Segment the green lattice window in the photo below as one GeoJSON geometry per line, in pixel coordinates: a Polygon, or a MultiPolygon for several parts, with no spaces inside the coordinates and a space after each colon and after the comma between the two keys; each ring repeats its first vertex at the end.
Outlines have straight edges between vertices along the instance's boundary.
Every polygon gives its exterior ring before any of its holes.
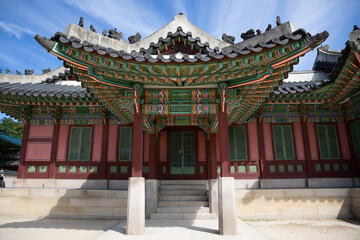
{"type": "Polygon", "coordinates": [[[273,135],[275,151],[275,156],[276,160],[294,160],[295,158],[293,142],[292,131],[292,127],[290,126],[273,126],[273,135]]]}
{"type": "Polygon", "coordinates": [[[68,160],[71,161],[89,161],[90,159],[91,143],[92,132],[92,128],[90,127],[72,127],[70,133],[70,138],[69,149],[68,160]]]}
{"type": "Polygon", "coordinates": [[[122,127],[120,128],[119,145],[119,161],[132,161],[132,146],[133,128],[129,127],[122,127]]]}
{"type": "Polygon", "coordinates": [[[233,161],[246,161],[247,159],[247,151],[246,134],[246,130],[245,126],[237,126],[239,127],[235,127],[229,128],[229,136],[230,156],[230,160],[233,161]]]}
{"type": "Polygon", "coordinates": [[[350,124],[351,132],[352,135],[356,158],[360,158],[360,120],[353,122],[350,124]]]}
{"type": "Polygon", "coordinates": [[[335,125],[318,125],[317,127],[318,141],[320,152],[320,158],[323,159],[339,159],[340,157],[338,144],[336,130],[335,125]]]}

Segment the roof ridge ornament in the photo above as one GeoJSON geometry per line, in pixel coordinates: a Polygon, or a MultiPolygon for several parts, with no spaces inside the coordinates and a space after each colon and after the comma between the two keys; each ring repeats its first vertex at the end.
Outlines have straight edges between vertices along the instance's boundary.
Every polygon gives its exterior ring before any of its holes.
{"type": "Polygon", "coordinates": [[[84,18],[82,17],[80,17],[79,22],[78,26],[79,25],[81,27],[83,27],[84,23],[84,18]]]}
{"type": "Polygon", "coordinates": [[[240,33],[242,34],[240,35],[243,40],[246,40],[251,38],[255,36],[255,30],[253,29],[252,29],[248,30],[248,31],[244,33],[240,33]]]}
{"type": "Polygon", "coordinates": [[[225,42],[232,44],[234,44],[235,38],[234,36],[228,35],[225,33],[222,35],[222,40],[225,42]]]}
{"type": "Polygon", "coordinates": [[[130,44],[133,44],[140,41],[141,37],[141,35],[138,31],[136,34],[129,37],[128,38],[130,44]]]}
{"type": "Polygon", "coordinates": [[[282,24],[280,18],[280,16],[277,16],[276,19],[276,25],[278,26],[282,24]]]}

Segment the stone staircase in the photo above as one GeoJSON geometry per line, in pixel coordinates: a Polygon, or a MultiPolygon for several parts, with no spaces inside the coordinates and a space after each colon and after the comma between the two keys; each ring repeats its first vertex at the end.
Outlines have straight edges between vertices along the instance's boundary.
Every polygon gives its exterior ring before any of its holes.
{"type": "Polygon", "coordinates": [[[217,216],[209,211],[209,201],[207,191],[207,180],[162,180],[160,185],[161,187],[159,194],[159,199],[158,203],[157,212],[150,215],[150,219],[162,219],[184,220],[207,219],[215,219],[217,216]]]}

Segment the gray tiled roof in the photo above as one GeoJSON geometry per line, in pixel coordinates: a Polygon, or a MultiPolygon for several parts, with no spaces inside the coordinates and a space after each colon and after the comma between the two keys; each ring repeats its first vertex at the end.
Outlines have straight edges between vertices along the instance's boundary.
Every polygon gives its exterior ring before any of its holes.
{"type": "MultiPolygon", "coordinates": [[[[88,52],[94,52],[100,55],[108,55],[114,58],[122,58],[125,60],[148,61],[152,63],[160,62],[185,62],[183,61],[194,62],[201,61],[206,62],[213,59],[215,60],[225,58],[223,57],[233,58],[261,51],[267,48],[272,48],[276,46],[286,44],[292,40],[298,40],[305,36],[310,39],[309,42],[313,39],[302,29],[279,36],[275,36],[270,40],[266,42],[259,42],[253,45],[248,45],[240,48],[241,45],[235,44],[221,49],[216,46],[213,50],[206,41],[204,44],[199,37],[193,38],[191,32],[184,33],[180,25],[175,33],[169,32],[168,33],[166,38],[159,37],[158,42],[156,43],[151,42],[148,49],[141,48],[139,52],[134,50],[130,53],[123,50],[117,50],[92,43],[87,41],[83,41],[79,38],[72,36],[68,36],[66,33],[58,32],[50,39],[53,41],[59,41],[66,44],[71,44],[71,46],[78,49],[82,48],[88,52]],[[168,58],[161,54],[153,55],[151,53],[163,44],[164,44],[179,36],[186,38],[189,41],[205,49],[209,53],[205,54],[198,53],[191,57],[187,54],[183,54],[181,58],[176,58],[174,54],[171,54],[168,58]]],[[[328,35],[328,32],[322,33],[320,38],[313,38],[317,41],[325,39],[328,35]]],[[[42,41],[42,37],[36,36],[37,41],[42,41]]]]}
{"type": "Polygon", "coordinates": [[[36,83],[18,83],[0,82],[0,94],[18,95],[23,96],[46,97],[53,97],[60,98],[64,97],[81,98],[91,97],[91,94],[86,92],[86,90],[80,86],[58,85],[54,84],[50,84],[46,82],[36,83]]]}
{"type": "Polygon", "coordinates": [[[317,80],[302,82],[283,82],[283,84],[278,87],[273,93],[277,95],[282,94],[293,94],[297,93],[310,92],[320,88],[330,83],[330,79],[327,79],[323,80],[317,80]]]}

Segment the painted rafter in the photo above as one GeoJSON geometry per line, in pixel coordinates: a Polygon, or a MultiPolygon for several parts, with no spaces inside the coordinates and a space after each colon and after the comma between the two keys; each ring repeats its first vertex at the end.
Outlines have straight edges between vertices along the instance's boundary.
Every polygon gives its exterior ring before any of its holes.
{"type": "Polygon", "coordinates": [[[85,64],[93,66],[97,74],[111,78],[134,82],[140,82],[149,84],[170,85],[176,84],[171,78],[178,78],[185,79],[185,85],[194,85],[217,82],[226,80],[227,81],[247,77],[251,73],[255,71],[249,68],[264,66],[271,62],[276,62],[285,59],[294,53],[302,50],[307,47],[303,38],[302,39],[262,53],[243,57],[239,59],[231,60],[223,60],[216,63],[202,64],[191,64],[173,65],[169,64],[163,65],[153,65],[120,61],[112,59],[106,59],[101,56],[93,56],[89,53],[85,53],[78,49],[76,49],[64,44],[55,45],[53,50],[66,56],[70,59],[78,61],[85,64]],[[200,67],[204,70],[197,74],[194,70],[200,67]],[[229,75],[223,75],[230,72],[229,75]],[[247,70],[243,71],[245,67],[247,70]]]}

